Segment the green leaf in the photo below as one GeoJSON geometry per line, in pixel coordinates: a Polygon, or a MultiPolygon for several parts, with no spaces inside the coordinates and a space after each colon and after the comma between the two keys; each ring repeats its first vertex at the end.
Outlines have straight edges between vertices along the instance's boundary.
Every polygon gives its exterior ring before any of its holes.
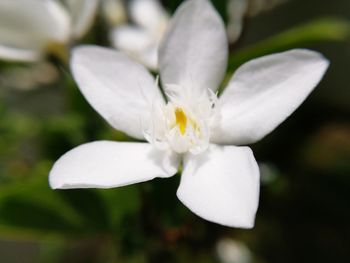
{"type": "Polygon", "coordinates": [[[93,189],[74,189],[70,190],[57,190],[57,192],[61,197],[66,202],[77,212],[81,215],[84,220],[86,226],[86,230],[90,231],[101,230],[107,230],[109,226],[108,215],[104,201],[99,192],[93,189]]]}
{"type": "Polygon", "coordinates": [[[1,224],[10,225],[16,227],[31,228],[37,229],[41,231],[45,231],[49,230],[54,231],[72,231],[76,229],[74,225],[67,221],[62,214],[57,211],[42,204],[29,200],[22,198],[16,198],[14,197],[3,202],[0,206],[0,214],[1,212],[0,222],[1,224]]]}
{"type": "Polygon", "coordinates": [[[139,185],[130,185],[128,186],[120,187],[113,189],[99,190],[99,192],[104,199],[105,203],[108,208],[110,221],[112,226],[116,229],[120,229],[120,224],[130,216],[134,216],[138,214],[140,210],[140,206],[139,185]]]}
{"type": "Polygon", "coordinates": [[[82,231],[83,219],[80,214],[61,199],[57,192],[49,188],[47,175],[49,170],[52,165],[50,162],[41,161],[33,170],[26,180],[17,180],[0,186],[0,226],[14,229],[18,227],[31,231],[40,232],[49,231],[69,234],[73,231],[82,231]]]}

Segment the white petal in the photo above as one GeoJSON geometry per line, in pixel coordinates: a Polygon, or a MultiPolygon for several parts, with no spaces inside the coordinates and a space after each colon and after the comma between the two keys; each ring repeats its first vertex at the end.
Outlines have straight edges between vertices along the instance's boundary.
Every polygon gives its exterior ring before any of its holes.
{"type": "Polygon", "coordinates": [[[219,107],[221,115],[217,122],[217,126],[212,131],[211,141],[215,143],[226,144],[234,144],[239,145],[253,143],[259,140],[276,128],[282,122],[301,104],[318,83],[324,74],[329,64],[328,60],[318,53],[310,50],[296,49],[255,59],[243,65],[236,71],[229,84],[219,100],[219,107]]]}
{"type": "Polygon", "coordinates": [[[39,59],[44,52],[54,43],[67,43],[69,36],[69,18],[63,7],[58,2],[54,1],[20,0],[0,0],[0,58],[22,61],[30,61],[39,59]]]}
{"type": "Polygon", "coordinates": [[[224,25],[219,15],[212,5],[208,0],[190,0],[184,2],[178,9],[173,17],[166,34],[163,39],[159,52],[159,62],[160,74],[163,84],[176,84],[191,89],[196,88],[205,90],[209,89],[216,90],[221,82],[225,72],[227,64],[228,47],[226,34],[224,25]]]}
{"type": "Polygon", "coordinates": [[[59,188],[63,189],[74,188],[106,188],[117,187],[150,180],[156,177],[169,177],[176,174],[179,162],[179,158],[174,153],[158,151],[151,145],[147,143],[133,143],[102,141],[98,141],[82,145],[68,152],[59,159],[54,165],[49,176],[49,181],[51,188],[55,189],[59,188]]]}
{"type": "Polygon", "coordinates": [[[82,37],[88,30],[92,24],[93,21],[96,14],[97,9],[98,5],[98,0],[62,0],[66,5],[71,18],[72,24],[72,36],[76,39],[82,37]]]}
{"type": "Polygon", "coordinates": [[[114,47],[128,54],[133,58],[142,64],[149,68],[153,70],[157,69],[158,59],[158,53],[157,55],[158,48],[158,44],[156,39],[147,31],[143,29],[133,26],[119,26],[114,29],[111,34],[111,41],[114,47]]]}
{"type": "Polygon", "coordinates": [[[259,199],[259,168],[249,147],[221,146],[211,145],[209,150],[199,155],[187,155],[184,161],[184,170],[182,174],[181,182],[177,194],[178,198],[192,211],[199,216],[209,221],[232,227],[249,228],[253,227],[259,199]]]}
{"type": "Polygon", "coordinates": [[[157,32],[157,30],[163,30],[167,23],[169,18],[168,15],[158,0],[131,0],[130,3],[130,12],[131,18],[135,23],[151,32],[157,32]]]}
{"type": "Polygon", "coordinates": [[[74,49],[71,64],[74,77],[78,84],[80,89],[85,97],[100,115],[106,119],[113,127],[139,139],[144,139],[143,132],[143,123],[149,119],[153,101],[162,101],[163,99],[159,89],[157,87],[154,79],[151,74],[147,72],[145,68],[128,58],[126,55],[111,49],[93,46],[83,46],[74,49]]]}

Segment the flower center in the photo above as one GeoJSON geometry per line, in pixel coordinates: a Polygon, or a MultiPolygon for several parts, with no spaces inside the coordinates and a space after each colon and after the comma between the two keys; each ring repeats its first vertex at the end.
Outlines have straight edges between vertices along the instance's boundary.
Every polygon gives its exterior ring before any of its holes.
{"type": "MultiPolygon", "coordinates": [[[[153,104],[150,118],[147,122],[144,128],[144,134],[146,139],[160,149],[170,149],[178,153],[183,153],[190,152],[195,155],[207,149],[209,144],[211,120],[214,112],[214,107],[216,96],[210,91],[204,91],[200,92],[191,90],[186,90],[179,86],[174,86],[174,92],[167,95],[169,99],[168,103],[164,105],[163,103],[157,104],[153,104]]],[[[171,87],[168,86],[168,92],[171,87]]]]}
{"type": "Polygon", "coordinates": [[[179,128],[181,134],[184,135],[186,131],[187,119],[187,117],[183,110],[184,109],[178,108],[175,109],[176,124],[179,128]]]}

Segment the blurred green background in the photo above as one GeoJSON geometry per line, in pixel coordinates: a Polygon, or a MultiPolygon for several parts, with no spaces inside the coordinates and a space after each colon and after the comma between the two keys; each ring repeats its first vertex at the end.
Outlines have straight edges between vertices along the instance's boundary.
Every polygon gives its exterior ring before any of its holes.
{"type": "MultiPolygon", "coordinates": [[[[350,262],[350,45],[350,0],[289,0],[273,8],[244,19],[243,33],[238,42],[232,45],[228,74],[228,78],[240,64],[254,57],[295,47],[303,47],[321,51],[332,63],[322,82],[296,112],[276,130],[260,142],[252,146],[261,170],[261,198],[255,226],[252,230],[232,229],[204,221],[185,208],[176,197],[176,190],[180,179],[179,175],[166,180],[158,179],[145,183],[109,190],[51,190],[48,185],[48,173],[54,161],[67,151],[80,144],[95,140],[128,140],[126,136],[110,128],[88,104],[77,89],[68,69],[53,59],[35,64],[24,64],[0,62],[0,263],[53,262],[204,262],[242,263],[307,262],[350,262]]],[[[97,17],[96,23],[89,34],[82,42],[106,45],[106,29],[101,17],[97,17]]],[[[227,22],[226,1],[212,1],[227,22]]],[[[181,1],[162,1],[165,6],[171,13],[181,1]]]]}

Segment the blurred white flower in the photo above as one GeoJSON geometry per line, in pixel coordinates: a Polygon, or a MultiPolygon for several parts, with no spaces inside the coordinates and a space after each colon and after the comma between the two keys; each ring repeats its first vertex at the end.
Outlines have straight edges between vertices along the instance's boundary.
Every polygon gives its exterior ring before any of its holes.
{"type": "Polygon", "coordinates": [[[279,4],[288,1],[286,0],[228,0],[227,5],[228,20],[227,31],[230,44],[233,43],[240,37],[242,30],[245,17],[255,16],[259,13],[272,8],[279,4]]]}
{"type": "Polygon", "coordinates": [[[219,15],[208,0],[190,0],[184,2],[177,10],[159,49],[160,76],[167,101],[163,97],[153,77],[145,68],[122,53],[109,49],[91,46],[79,47],[73,50],[71,65],[74,77],[87,100],[113,127],[135,138],[149,142],[125,142],[97,141],[80,146],[68,152],[56,162],[50,173],[49,181],[52,188],[84,188],[88,187],[109,188],[150,180],[156,177],[169,177],[175,175],[182,160],[183,170],[177,196],[191,211],[207,220],[228,226],[246,228],[253,227],[259,196],[259,169],[250,148],[237,146],[256,142],[272,131],[297,108],[318,83],[328,67],[328,61],[317,52],[306,50],[293,50],[256,59],[245,64],[237,70],[221,96],[217,99],[215,93],[225,74],[228,52],[228,46],[225,28],[219,15]]]}
{"type": "Polygon", "coordinates": [[[216,252],[220,262],[225,263],[251,263],[253,259],[253,257],[252,253],[247,246],[243,243],[239,241],[228,238],[220,239],[216,246],[216,252]]]}
{"type": "Polygon", "coordinates": [[[72,39],[78,39],[82,37],[91,27],[96,14],[97,8],[100,0],[60,0],[66,8],[70,17],[71,23],[71,32],[70,34],[72,39]]]}
{"type": "Polygon", "coordinates": [[[72,41],[82,36],[88,29],[91,24],[97,8],[98,0],[62,0],[61,2],[54,0],[0,0],[0,59],[27,62],[40,60],[46,53],[51,52],[59,56],[63,56],[64,49],[72,41]]]}
{"type": "MultiPolygon", "coordinates": [[[[116,25],[111,31],[110,38],[113,46],[119,50],[128,54],[133,58],[147,67],[152,70],[158,70],[158,47],[168,24],[169,16],[158,0],[132,0],[128,2],[128,8],[130,19],[133,24],[127,22],[120,24],[123,17],[122,12],[119,12],[118,19],[110,14],[111,20],[118,21],[116,25]]],[[[113,5],[112,2],[114,2],[115,7],[119,7],[119,11],[123,9],[123,6],[121,0],[105,0],[107,5],[113,5]]]]}
{"type": "Polygon", "coordinates": [[[128,17],[126,8],[123,0],[102,0],[101,5],[102,13],[108,24],[112,27],[119,26],[120,24],[127,23],[128,17]]]}
{"type": "Polygon", "coordinates": [[[242,31],[244,21],[244,17],[248,8],[248,1],[250,0],[229,0],[227,3],[227,11],[228,17],[227,30],[228,38],[230,43],[234,43],[240,36],[242,31]]]}
{"type": "Polygon", "coordinates": [[[288,1],[290,0],[249,0],[249,7],[247,11],[247,15],[252,16],[258,15],[258,14],[262,12],[267,11],[275,7],[288,1]]]}

